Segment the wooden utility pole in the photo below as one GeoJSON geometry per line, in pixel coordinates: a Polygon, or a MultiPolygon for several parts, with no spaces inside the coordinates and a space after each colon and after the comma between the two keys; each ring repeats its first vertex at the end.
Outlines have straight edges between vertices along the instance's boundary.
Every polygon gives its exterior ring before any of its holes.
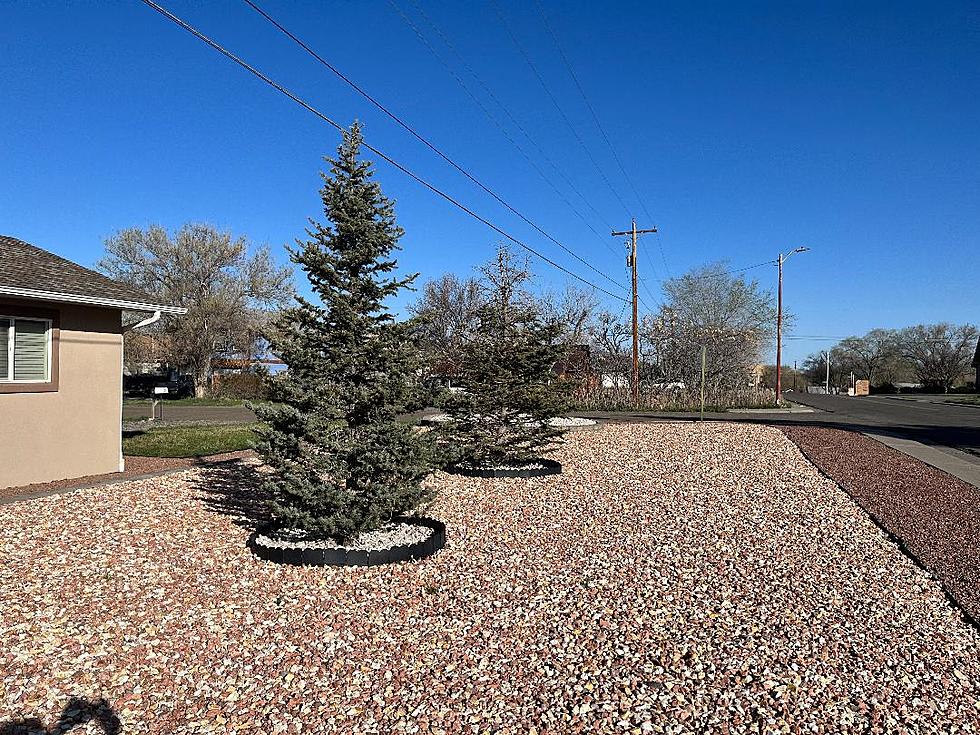
{"type": "Polygon", "coordinates": [[[784,264],[784,255],[780,254],[777,261],[778,269],[777,326],[776,365],[776,407],[778,408],[782,397],[781,374],[782,318],[783,313],[782,308],[783,262],[784,264]]]}
{"type": "Polygon", "coordinates": [[[783,267],[786,260],[794,254],[810,251],[808,247],[801,246],[785,254],[779,254],[776,262],[778,269],[777,325],[776,366],[776,406],[778,407],[782,399],[781,366],[782,329],[783,317],[782,300],[783,267]]]}
{"type": "Polygon", "coordinates": [[[627,265],[631,268],[632,278],[632,376],[631,385],[634,404],[638,403],[639,381],[639,347],[638,324],[638,286],[637,263],[637,237],[641,234],[658,232],[655,228],[637,230],[635,218],[632,218],[630,231],[612,232],[613,237],[631,235],[631,250],[627,265]]]}

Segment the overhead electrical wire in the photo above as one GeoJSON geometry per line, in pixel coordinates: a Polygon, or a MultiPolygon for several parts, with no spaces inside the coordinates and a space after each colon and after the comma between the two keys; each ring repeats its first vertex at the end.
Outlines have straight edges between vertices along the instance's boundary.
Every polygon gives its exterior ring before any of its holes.
{"type": "MultiPolygon", "coordinates": [[[[535,0],[535,5],[543,24],[551,37],[565,68],[589,111],[596,126],[607,145],[617,165],[623,176],[650,222],[654,223],[654,218],[647,207],[645,201],[640,195],[609,136],[606,132],[597,113],[578,78],[567,56],[556,32],[551,24],[540,0],[535,0]]],[[[670,276],[670,270],[667,263],[660,240],[658,238],[658,246],[666,275],[670,276]]]]}
{"type": "Polygon", "coordinates": [[[524,60],[544,90],[547,96],[567,127],[584,151],[601,178],[628,215],[632,214],[630,209],[613,185],[584,140],[573,125],[549,86],[540,73],[516,35],[513,31],[509,22],[496,0],[489,0],[506,32],[524,60]]]}
{"type": "Polygon", "coordinates": [[[770,260],[763,262],[752,265],[726,271],[726,274],[732,274],[742,272],[764,266],[769,265],[776,265],[777,261],[773,260],[770,260]]]}
{"type": "MultiPolygon", "coordinates": [[[[615,254],[607,240],[569,200],[508,131],[505,127],[431,43],[424,33],[395,0],[388,0],[389,4],[407,26],[505,138],[569,208],[596,236],[605,247],[615,254]]],[[[525,128],[466,61],[454,45],[416,3],[416,10],[430,28],[456,57],[465,70],[477,83],[494,104],[499,107],[510,122],[522,135],[536,152],[589,208],[598,219],[606,224],[607,229],[612,229],[597,210],[589,198],[585,196],[544,151],[525,128]]]]}
{"type": "Polygon", "coordinates": [[[242,0],[251,8],[335,75],[350,86],[359,94],[429,149],[532,228],[591,270],[617,286],[625,288],[621,283],[597,268],[587,260],[581,257],[531,220],[459,164],[359,85],[347,76],[302,40],[290,31],[252,0],[242,0]]]}
{"type": "MultiPolygon", "coordinates": [[[[418,183],[513,243],[560,271],[614,299],[626,301],[623,297],[613,293],[566,268],[483,217],[450,195],[427,181],[372,145],[363,142],[363,147],[370,151],[418,183]]],[[[142,2],[217,51],[256,77],[339,131],[344,132],[345,128],[301,98],[204,34],[153,0],[142,0],[142,2]]]]}
{"type": "MultiPolygon", "coordinates": [[[[753,269],[769,265],[775,265],[778,261],[772,260],[733,269],[729,269],[719,273],[711,273],[700,276],[691,276],[695,278],[720,278],[744,272],[753,269]]],[[[656,281],[664,284],[665,280],[659,279],[646,279],[656,281]]],[[[671,278],[666,280],[679,280],[671,278]]],[[[683,278],[686,276],[682,276],[678,278],[683,278]]]]}

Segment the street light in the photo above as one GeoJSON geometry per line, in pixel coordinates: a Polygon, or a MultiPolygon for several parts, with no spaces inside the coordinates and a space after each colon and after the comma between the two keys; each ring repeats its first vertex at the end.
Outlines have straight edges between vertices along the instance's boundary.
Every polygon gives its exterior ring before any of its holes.
{"type": "Polygon", "coordinates": [[[808,251],[808,247],[801,246],[787,253],[779,255],[777,260],[778,270],[778,300],[777,323],[777,342],[776,365],[776,404],[778,408],[781,399],[781,343],[782,321],[782,296],[783,264],[791,255],[808,251]]]}

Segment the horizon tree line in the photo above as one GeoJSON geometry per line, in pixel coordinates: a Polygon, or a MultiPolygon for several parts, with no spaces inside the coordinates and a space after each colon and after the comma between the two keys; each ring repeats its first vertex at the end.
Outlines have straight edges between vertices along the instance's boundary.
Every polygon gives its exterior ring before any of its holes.
{"type": "Polygon", "coordinates": [[[849,382],[851,372],[857,379],[868,380],[873,387],[893,390],[896,383],[919,383],[924,389],[948,392],[958,383],[968,383],[980,340],[980,331],[975,325],[941,322],[933,324],[919,324],[897,329],[875,328],[863,335],[847,337],[824,351],[810,354],[802,364],[802,373],[814,384],[823,385],[826,379],[826,359],[825,352],[829,352],[831,386],[843,389],[849,382]]]}

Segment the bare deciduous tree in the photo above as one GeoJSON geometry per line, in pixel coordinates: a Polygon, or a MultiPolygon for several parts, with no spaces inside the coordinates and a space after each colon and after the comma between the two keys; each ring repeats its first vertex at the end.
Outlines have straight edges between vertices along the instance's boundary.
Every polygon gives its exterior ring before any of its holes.
{"type": "Polygon", "coordinates": [[[601,311],[590,320],[587,329],[593,352],[593,360],[600,373],[611,373],[625,375],[630,368],[631,336],[631,326],[610,311],[601,311]]]}
{"type": "Polygon", "coordinates": [[[893,330],[881,329],[873,329],[862,337],[853,336],[841,341],[835,349],[838,362],[844,363],[848,372],[853,370],[858,377],[874,382],[887,372],[890,364],[898,357],[897,333],[893,330]]]}
{"type": "MultiPolygon", "coordinates": [[[[772,294],[753,281],[729,274],[722,262],[696,269],[664,284],[666,301],[656,317],[644,322],[644,338],[649,344],[655,372],[663,383],[682,383],[693,388],[700,380],[702,346],[706,351],[706,377],[709,391],[717,392],[746,386],[751,368],[760,363],[768,346],[774,338],[776,313],[772,294]]],[[[784,321],[792,319],[784,315],[784,321]]]]}
{"type": "Polygon", "coordinates": [[[599,305],[599,301],[594,291],[569,284],[563,292],[546,291],[539,300],[539,309],[546,320],[558,323],[562,329],[560,340],[567,345],[580,345],[586,342],[589,322],[599,305]]]}
{"type": "Polygon", "coordinates": [[[479,283],[473,278],[462,279],[451,273],[447,273],[434,280],[427,282],[423,289],[421,298],[408,309],[414,316],[421,343],[429,354],[429,359],[444,362],[451,369],[465,341],[473,334],[478,322],[478,311],[483,302],[479,283]]]}
{"type": "Polygon", "coordinates": [[[911,326],[899,331],[898,344],[903,357],[923,384],[936,386],[947,393],[955,381],[963,376],[969,368],[978,336],[978,328],[972,324],[957,325],[944,322],[936,324],[911,326]]]}
{"type": "Polygon", "coordinates": [[[291,268],[276,265],[267,247],[260,248],[250,255],[246,237],[235,237],[206,224],[185,224],[172,236],[162,227],[124,229],[105,241],[106,255],[97,263],[101,271],[150,294],[163,302],[187,307],[187,314],[176,318],[164,317],[157,330],[167,338],[159,343],[168,350],[167,360],[190,370],[195,379],[197,395],[203,395],[210,383],[212,358],[221,350],[234,351],[252,355],[269,311],[285,305],[292,296],[291,268]]]}

